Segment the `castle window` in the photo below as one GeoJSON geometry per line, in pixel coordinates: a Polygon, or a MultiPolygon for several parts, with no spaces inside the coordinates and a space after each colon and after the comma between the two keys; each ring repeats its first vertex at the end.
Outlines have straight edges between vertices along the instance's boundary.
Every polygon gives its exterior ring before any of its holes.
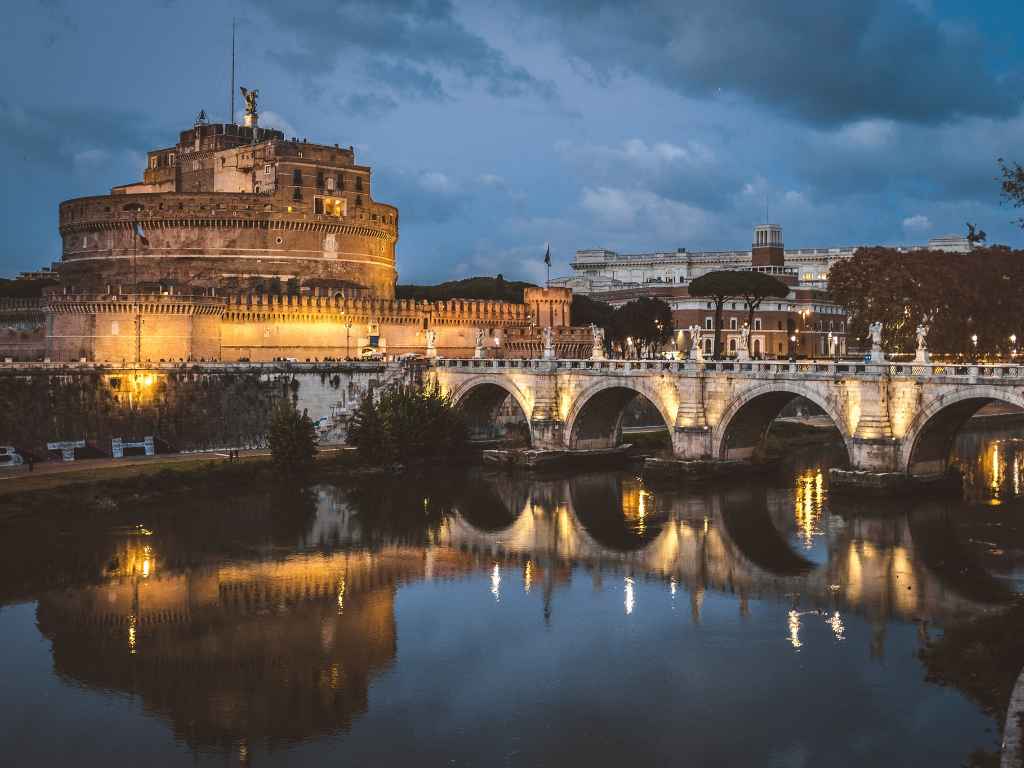
{"type": "Polygon", "coordinates": [[[149,165],[150,169],[155,169],[158,167],[159,159],[158,155],[152,155],[149,160],[149,165]]]}
{"type": "Polygon", "coordinates": [[[731,330],[736,330],[737,328],[737,320],[734,316],[734,318],[730,318],[730,326],[729,326],[731,330]]]}
{"type": "Polygon", "coordinates": [[[167,155],[167,161],[169,166],[174,166],[176,163],[176,154],[172,152],[167,155]]]}
{"type": "Polygon", "coordinates": [[[357,194],[356,198],[356,202],[355,203],[356,207],[361,207],[362,205],[362,196],[357,194]]]}
{"type": "Polygon", "coordinates": [[[293,169],[292,176],[292,184],[295,186],[302,186],[303,180],[302,175],[302,171],[299,169],[293,169]]]}
{"type": "Polygon", "coordinates": [[[357,191],[362,191],[363,189],[363,184],[362,177],[357,175],[356,180],[356,185],[355,187],[357,191]]]}
{"type": "Polygon", "coordinates": [[[267,175],[271,175],[272,173],[273,167],[270,163],[264,165],[264,174],[267,175]]]}
{"type": "Polygon", "coordinates": [[[302,200],[302,192],[301,187],[294,187],[292,197],[293,201],[298,201],[302,200]]]}
{"type": "Polygon", "coordinates": [[[323,171],[317,171],[316,178],[316,185],[317,189],[323,191],[325,184],[325,179],[323,171]]]}
{"type": "Polygon", "coordinates": [[[704,326],[705,330],[713,330],[713,317],[705,317],[704,326]]]}
{"type": "Polygon", "coordinates": [[[755,318],[754,321],[754,330],[760,331],[762,328],[762,323],[760,318],[755,318]]]}
{"type": "Polygon", "coordinates": [[[326,180],[326,187],[328,191],[334,191],[336,187],[335,186],[335,179],[332,177],[328,177],[326,180]]]}
{"type": "Polygon", "coordinates": [[[322,215],[324,213],[323,198],[318,196],[314,198],[314,213],[322,215]]]}
{"type": "Polygon", "coordinates": [[[336,217],[341,217],[346,215],[347,207],[347,202],[344,198],[328,197],[320,197],[318,196],[314,198],[314,213],[323,214],[336,217]]]}
{"type": "Polygon", "coordinates": [[[336,174],[335,180],[336,182],[336,189],[340,190],[344,189],[344,175],[340,172],[336,174]]]}

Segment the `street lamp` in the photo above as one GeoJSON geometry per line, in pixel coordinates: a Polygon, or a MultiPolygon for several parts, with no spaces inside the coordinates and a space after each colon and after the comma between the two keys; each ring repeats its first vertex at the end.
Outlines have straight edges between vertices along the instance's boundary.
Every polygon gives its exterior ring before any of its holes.
{"type": "Polygon", "coordinates": [[[1009,338],[1011,345],[1011,358],[1015,358],[1017,352],[1016,347],[1017,338],[1016,334],[1011,334],[1009,338]]]}
{"type": "Polygon", "coordinates": [[[977,350],[978,338],[977,334],[972,334],[970,338],[973,346],[973,362],[977,362],[977,350]]]}

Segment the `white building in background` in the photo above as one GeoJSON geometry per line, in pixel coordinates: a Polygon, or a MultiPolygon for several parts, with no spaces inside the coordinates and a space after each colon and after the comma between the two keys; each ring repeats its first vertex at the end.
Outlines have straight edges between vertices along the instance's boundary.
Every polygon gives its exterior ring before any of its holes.
{"type": "MultiPolygon", "coordinates": [[[[674,251],[632,254],[623,254],[607,249],[577,250],[571,266],[574,275],[552,279],[550,285],[570,288],[578,294],[598,294],[644,287],[658,287],[688,284],[693,279],[711,271],[749,269],[752,265],[752,250],[714,251],[689,251],[683,247],[674,251]]],[[[857,249],[865,246],[793,249],[784,249],[784,271],[795,276],[798,286],[808,288],[826,288],[830,269],[837,261],[852,257],[857,249]]],[[[926,245],[898,246],[899,251],[908,251],[925,249],[955,253],[967,253],[973,248],[964,236],[945,235],[930,239],[926,245]]],[[[769,228],[776,232],[781,243],[781,229],[772,224],[757,228],[769,228]]]]}

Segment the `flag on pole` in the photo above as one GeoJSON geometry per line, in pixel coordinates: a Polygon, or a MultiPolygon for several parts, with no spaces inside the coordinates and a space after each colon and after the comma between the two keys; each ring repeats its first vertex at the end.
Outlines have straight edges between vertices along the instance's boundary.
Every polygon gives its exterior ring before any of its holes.
{"type": "Polygon", "coordinates": [[[141,223],[137,221],[133,221],[132,224],[133,231],[135,235],[143,245],[148,246],[149,242],[145,234],[141,223]]]}
{"type": "Polygon", "coordinates": [[[546,246],[546,250],[544,259],[544,263],[549,267],[551,266],[550,247],[548,243],[546,246]]]}

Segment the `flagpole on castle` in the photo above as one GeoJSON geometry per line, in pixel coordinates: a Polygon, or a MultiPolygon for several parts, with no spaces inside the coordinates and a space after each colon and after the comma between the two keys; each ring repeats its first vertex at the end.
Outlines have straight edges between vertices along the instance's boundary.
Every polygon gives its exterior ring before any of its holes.
{"type": "Polygon", "coordinates": [[[550,270],[551,264],[550,249],[550,245],[546,243],[546,250],[544,260],[547,270],[546,289],[550,289],[550,270]]]}

